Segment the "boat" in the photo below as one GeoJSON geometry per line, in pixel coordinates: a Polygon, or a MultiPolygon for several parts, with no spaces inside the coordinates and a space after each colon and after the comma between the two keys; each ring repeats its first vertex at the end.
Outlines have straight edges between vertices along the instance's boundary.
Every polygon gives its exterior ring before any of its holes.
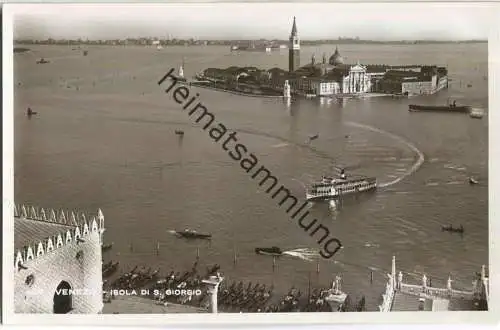
{"type": "Polygon", "coordinates": [[[376,178],[364,176],[347,176],[344,169],[342,169],[338,178],[327,177],[323,176],[321,180],[312,184],[310,188],[306,192],[306,198],[308,201],[315,200],[323,200],[334,199],[347,194],[358,193],[373,190],[377,188],[377,183],[376,178]]]}
{"type": "Polygon", "coordinates": [[[472,177],[469,178],[469,183],[472,184],[478,184],[479,182],[479,181],[472,177]]]}
{"type": "Polygon", "coordinates": [[[112,248],[114,243],[112,243],[108,244],[102,245],[102,252],[104,252],[111,249],[112,248]]]}
{"type": "Polygon", "coordinates": [[[484,112],[481,109],[473,108],[470,112],[469,116],[472,118],[480,119],[484,116],[484,112]]]}
{"type": "Polygon", "coordinates": [[[35,63],[40,64],[45,64],[50,62],[48,61],[43,58],[42,58],[35,63]]]}
{"type": "Polygon", "coordinates": [[[452,225],[444,226],[445,225],[441,226],[441,230],[444,231],[459,233],[464,233],[464,229],[462,225],[461,225],[458,227],[453,227],[452,225]]]}
{"type": "Polygon", "coordinates": [[[212,235],[211,234],[207,234],[199,233],[197,231],[189,229],[186,229],[182,231],[175,231],[175,233],[179,236],[183,238],[192,239],[210,239],[212,235]]]}
{"type": "Polygon", "coordinates": [[[468,106],[457,106],[453,103],[445,106],[420,105],[417,105],[413,104],[409,105],[409,111],[430,111],[445,112],[466,113],[470,113],[472,107],[468,106]]]}
{"type": "Polygon", "coordinates": [[[175,130],[175,134],[180,135],[184,135],[184,131],[180,130],[175,130]]]}
{"type": "Polygon", "coordinates": [[[87,56],[88,55],[88,51],[86,50],[84,51],[83,52],[83,56],[87,56]]]}
{"type": "Polygon", "coordinates": [[[275,246],[271,246],[273,247],[261,248],[255,248],[255,253],[257,254],[266,255],[279,256],[283,254],[283,251],[279,248],[275,246]]]}
{"type": "Polygon", "coordinates": [[[311,141],[316,139],[319,138],[319,134],[317,134],[309,136],[309,140],[311,141]]]}
{"type": "Polygon", "coordinates": [[[38,113],[33,111],[32,112],[31,108],[28,108],[27,111],[27,116],[30,117],[33,115],[35,115],[38,113]]]}

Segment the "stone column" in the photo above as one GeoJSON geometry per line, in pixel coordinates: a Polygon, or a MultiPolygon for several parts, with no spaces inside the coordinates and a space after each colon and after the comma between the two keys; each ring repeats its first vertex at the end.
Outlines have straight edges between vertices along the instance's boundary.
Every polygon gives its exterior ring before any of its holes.
{"type": "Polygon", "coordinates": [[[217,276],[210,276],[209,279],[203,280],[201,281],[204,283],[208,286],[208,291],[211,297],[210,303],[211,307],[211,312],[214,313],[218,313],[218,303],[217,298],[218,292],[218,288],[220,284],[223,280],[224,278],[219,275],[221,274],[217,273],[217,276]]]}

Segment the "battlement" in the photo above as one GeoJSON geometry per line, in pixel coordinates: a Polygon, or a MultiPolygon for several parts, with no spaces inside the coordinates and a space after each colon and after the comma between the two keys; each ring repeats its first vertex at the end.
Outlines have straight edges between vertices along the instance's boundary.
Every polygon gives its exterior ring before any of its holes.
{"type": "Polygon", "coordinates": [[[16,222],[25,221],[33,221],[33,227],[37,224],[44,224],[51,227],[53,233],[41,240],[33,240],[29,239],[25,242],[23,248],[17,248],[14,260],[14,264],[16,271],[21,270],[25,264],[55,250],[70,244],[79,244],[85,242],[85,238],[94,233],[98,233],[101,237],[104,230],[104,217],[102,211],[98,210],[97,216],[87,218],[83,212],[77,212],[76,217],[74,212],[60,210],[57,212],[53,209],[46,211],[42,208],[38,209],[33,206],[28,206],[22,204],[14,206],[14,224],[16,227],[16,222]]]}

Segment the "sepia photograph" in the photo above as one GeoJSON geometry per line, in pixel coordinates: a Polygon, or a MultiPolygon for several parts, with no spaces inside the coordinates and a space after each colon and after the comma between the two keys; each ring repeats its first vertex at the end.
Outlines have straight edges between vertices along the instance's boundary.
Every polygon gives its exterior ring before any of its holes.
{"type": "MultiPolygon", "coordinates": [[[[266,320],[331,322],[363,319],[367,322],[397,317],[398,312],[456,312],[444,318],[459,320],[462,312],[477,312],[473,319],[490,319],[490,252],[489,193],[489,139],[491,83],[489,41],[499,6],[461,3],[279,3],[70,4],[31,4],[5,5],[3,12],[4,52],[4,98],[4,138],[5,155],[10,152],[11,162],[4,164],[4,261],[4,307],[12,314],[5,321],[48,320],[71,323],[71,317],[49,319],[55,314],[95,315],[100,313],[110,322],[130,313],[135,321],[158,314],[175,314],[154,322],[190,322],[217,313],[217,319],[266,316],[266,320]]],[[[413,319],[398,318],[403,322],[423,322],[428,314],[438,322],[444,316],[432,313],[409,314],[413,319]]]]}

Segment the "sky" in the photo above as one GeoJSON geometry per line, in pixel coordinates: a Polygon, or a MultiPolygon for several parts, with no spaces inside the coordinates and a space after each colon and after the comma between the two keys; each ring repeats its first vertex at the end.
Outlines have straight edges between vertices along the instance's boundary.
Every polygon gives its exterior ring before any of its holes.
{"type": "Polygon", "coordinates": [[[293,19],[296,16],[300,39],[336,39],[340,37],[357,37],[361,39],[384,40],[412,40],[421,39],[446,40],[488,39],[491,23],[498,19],[498,10],[492,10],[493,4],[441,3],[242,3],[219,3],[135,4],[34,4],[16,5],[14,17],[14,37],[42,39],[50,38],[85,39],[110,39],[142,37],[164,37],[214,39],[288,39],[293,19]]]}

